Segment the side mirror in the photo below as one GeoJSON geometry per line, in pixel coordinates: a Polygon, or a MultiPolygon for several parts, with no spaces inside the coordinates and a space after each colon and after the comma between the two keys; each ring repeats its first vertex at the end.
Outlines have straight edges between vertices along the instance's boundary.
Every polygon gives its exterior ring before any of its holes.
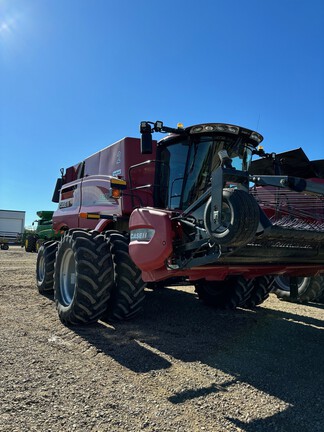
{"type": "Polygon", "coordinates": [[[152,154],[152,131],[151,126],[147,123],[149,122],[141,122],[140,127],[141,139],[140,144],[141,154],[152,154]]]}
{"type": "Polygon", "coordinates": [[[57,203],[59,203],[59,198],[60,190],[62,186],[63,180],[62,178],[58,178],[56,184],[52,199],[52,202],[57,203]]]}

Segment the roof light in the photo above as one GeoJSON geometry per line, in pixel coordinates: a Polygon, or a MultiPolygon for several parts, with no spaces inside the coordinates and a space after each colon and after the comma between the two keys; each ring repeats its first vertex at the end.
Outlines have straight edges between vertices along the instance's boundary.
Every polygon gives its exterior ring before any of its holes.
{"type": "Polygon", "coordinates": [[[239,132],[239,127],[234,126],[230,125],[228,125],[227,128],[228,132],[236,134],[240,133],[239,132]]]}
{"type": "Polygon", "coordinates": [[[234,134],[238,135],[241,129],[237,126],[219,123],[215,123],[217,124],[212,124],[198,125],[194,127],[191,129],[191,133],[210,132],[214,132],[214,131],[218,132],[222,132],[234,134]]]}
{"type": "Polygon", "coordinates": [[[261,135],[255,132],[252,132],[250,136],[250,138],[257,142],[258,143],[262,142],[263,138],[261,135]]]}
{"type": "Polygon", "coordinates": [[[215,128],[217,131],[225,131],[225,129],[224,125],[216,125],[215,128]]]}
{"type": "Polygon", "coordinates": [[[177,123],[177,128],[185,129],[184,128],[183,123],[177,123]]]}
{"type": "Polygon", "coordinates": [[[151,131],[151,127],[147,121],[142,121],[140,124],[140,131],[141,135],[143,133],[150,133],[151,131]]]}
{"type": "Polygon", "coordinates": [[[213,131],[214,129],[214,127],[210,125],[208,125],[204,127],[204,130],[209,131],[213,131]]]}

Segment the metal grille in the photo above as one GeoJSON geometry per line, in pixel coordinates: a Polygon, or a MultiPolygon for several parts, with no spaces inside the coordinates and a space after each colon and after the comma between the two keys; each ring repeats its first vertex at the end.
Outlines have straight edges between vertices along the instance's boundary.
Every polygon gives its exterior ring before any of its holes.
{"type": "Polygon", "coordinates": [[[306,230],[324,232],[324,197],[313,195],[300,193],[285,189],[270,187],[255,187],[251,189],[251,193],[255,198],[262,209],[274,225],[286,228],[290,228],[300,230],[306,230]]]}

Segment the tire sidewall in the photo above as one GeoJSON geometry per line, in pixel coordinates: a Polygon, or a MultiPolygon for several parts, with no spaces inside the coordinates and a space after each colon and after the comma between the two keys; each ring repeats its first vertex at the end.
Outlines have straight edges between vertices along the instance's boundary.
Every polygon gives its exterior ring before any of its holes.
{"type": "Polygon", "coordinates": [[[279,286],[279,289],[275,280],[275,285],[273,291],[279,299],[286,301],[290,301],[295,300],[299,303],[307,303],[311,301],[315,301],[323,292],[323,277],[318,275],[316,276],[307,276],[303,277],[303,280],[301,284],[298,288],[298,292],[297,299],[292,299],[290,295],[290,291],[282,290],[279,286]]]}
{"type": "Polygon", "coordinates": [[[45,248],[43,245],[39,250],[37,255],[36,268],[36,281],[39,292],[42,292],[44,289],[44,285],[46,277],[45,275],[46,271],[45,256],[45,248]],[[43,268],[43,277],[40,276],[40,272],[42,266],[43,268]]]}
{"type": "MultiPolygon", "coordinates": [[[[281,276],[277,276],[274,283],[275,285],[274,291],[280,296],[285,297],[287,296],[290,297],[290,287],[289,283],[286,283],[285,279],[281,276]]],[[[308,288],[311,282],[311,277],[303,277],[302,283],[298,282],[298,296],[302,295],[308,288]]]]}
{"type": "MultiPolygon", "coordinates": [[[[210,235],[215,239],[217,239],[217,242],[221,244],[231,241],[234,235],[235,228],[234,210],[231,202],[228,195],[228,191],[224,190],[223,193],[223,199],[226,204],[231,212],[230,224],[226,228],[225,226],[223,231],[211,232],[207,229],[210,235]]],[[[204,220],[210,220],[211,216],[211,204],[212,200],[211,196],[207,202],[204,214],[204,220]]]]}
{"type": "Polygon", "coordinates": [[[48,293],[53,292],[54,280],[54,266],[56,253],[58,245],[58,241],[47,241],[40,246],[37,256],[36,265],[36,283],[40,294],[48,293]]]}
{"type": "Polygon", "coordinates": [[[244,246],[250,242],[254,238],[259,222],[259,207],[254,198],[248,193],[242,190],[233,188],[225,188],[223,191],[223,201],[229,209],[231,213],[229,223],[227,227],[225,225],[223,231],[218,232],[211,231],[210,225],[212,197],[211,196],[207,202],[204,214],[204,222],[206,230],[212,239],[218,244],[229,246],[244,246]]]}
{"type": "Polygon", "coordinates": [[[75,250],[74,250],[72,237],[68,236],[65,236],[60,243],[57,253],[55,265],[54,280],[54,297],[59,316],[69,314],[72,309],[73,309],[75,300],[77,293],[77,276],[75,279],[74,293],[70,304],[66,305],[63,300],[61,290],[61,282],[60,278],[61,272],[61,268],[65,254],[69,250],[71,250],[73,254],[75,262],[75,269],[77,274],[77,262],[75,258],[75,250]]]}

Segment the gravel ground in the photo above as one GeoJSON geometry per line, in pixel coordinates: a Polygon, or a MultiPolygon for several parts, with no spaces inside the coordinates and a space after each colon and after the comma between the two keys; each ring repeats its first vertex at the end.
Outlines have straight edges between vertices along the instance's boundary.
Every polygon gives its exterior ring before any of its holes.
{"type": "Polygon", "coordinates": [[[299,305],[281,302],[273,295],[256,311],[243,310],[220,312],[206,307],[196,298],[191,287],[169,288],[147,291],[144,314],[136,320],[111,326],[103,322],[87,327],[66,328],[59,322],[53,299],[39,295],[35,285],[36,254],[27,253],[19,247],[12,247],[7,251],[0,251],[0,322],[1,342],[0,431],[24,431],[185,431],[270,431],[319,432],[324,430],[324,346],[323,333],[324,304],[299,305]]]}

